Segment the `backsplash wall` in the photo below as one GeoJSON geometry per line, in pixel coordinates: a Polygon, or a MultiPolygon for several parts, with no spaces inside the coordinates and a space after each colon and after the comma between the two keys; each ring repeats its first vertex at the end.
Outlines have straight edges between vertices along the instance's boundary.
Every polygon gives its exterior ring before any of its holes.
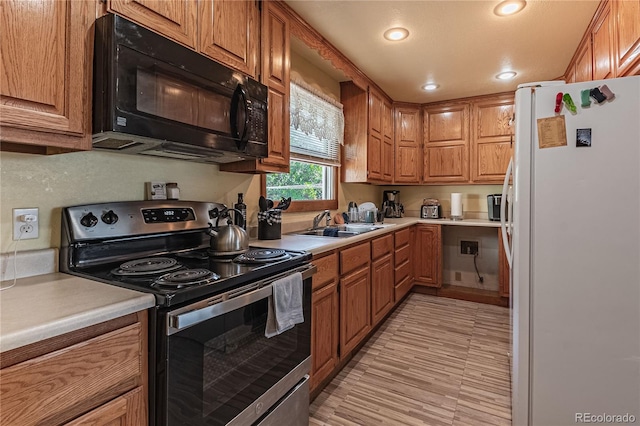
{"type": "Polygon", "coordinates": [[[400,191],[399,198],[404,207],[407,216],[418,217],[420,213],[421,206],[424,198],[434,198],[438,199],[443,207],[443,212],[446,218],[450,216],[450,205],[451,193],[457,192],[462,194],[463,210],[463,217],[487,219],[487,213],[488,209],[487,202],[487,195],[501,193],[502,189],[502,185],[445,185],[441,186],[427,185],[423,186],[392,186],[380,188],[379,200],[377,200],[377,204],[381,203],[383,189],[395,189],[400,191]]]}
{"type": "MultiPolygon", "coordinates": [[[[245,193],[249,226],[257,226],[257,201],[260,195],[260,177],[246,174],[220,172],[218,166],[137,155],[127,155],[97,151],[92,151],[47,156],[2,152],[0,156],[0,254],[14,250],[12,231],[12,208],[39,207],[39,238],[19,241],[18,251],[60,247],[60,224],[62,207],[99,202],[143,200],[145,196],[144,183],[148,181],[177,182],[180,188],[180,199],[185,200],[222,202],[230,206],[235,203],[239,192],[245,193]]],[[[348,201],[354,200],[359,203],[366,201],[375,201],[381,192],[377,186],[342,183],[339,187],[339,211],[344,211],[348,201]]],[[[318,212],[306,213],[288,213],[283,216],[283,222],[292,226],[291,231],[310,226],[312,217],[318,212]]]]}
{"type": "Polygon", "coordinates": [[[144,200],[144,183],[148,181],[160,181],[177,182],[180,188],[180,198],[184,200],[215,201],[233,204],[239,191],[245,193],[248,200],[256,200],[259,195],[259,176],[220,172],[218,166],[157,158],[92,151],[45,156],[2,152],[0,159],[0,228],[1,232],[0,253],[12,250],[12,208],[38,207],[40,219],[39,238],[20,242],[18,250],[25,250],[58,247],[60,242],[60,216],[62,207],[97,202],[144,200]]]}

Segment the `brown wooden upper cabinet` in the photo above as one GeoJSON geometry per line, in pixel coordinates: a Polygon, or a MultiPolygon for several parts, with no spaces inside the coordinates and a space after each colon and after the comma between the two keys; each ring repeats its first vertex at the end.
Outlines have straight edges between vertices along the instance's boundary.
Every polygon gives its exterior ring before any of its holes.
{"type": "Polygon", "coordinates": [[[62,148],[66,150],[87,150],[91,148],[89,113],[91,100],[89,83],[92,70],[92,60],[91,56],[93,37],[92,24],[95,18],[96,8],[94,1],[76,1],[36,0],[27,2],[20,0],[8,0],[1,3],[0,14],[3,35],[0,39],[0,51],[2,67],[0,67],[0,130],[2,134],[3,149],[47,152],[47,147],[62,148]]]}
{"type": "Polygon", "coordinates": [[[215,60],[254,78],[258,76],[258,56],[260,25],[260,12],[256,1],[212,0],[109,0],[108,10],[140,24],[164,36],[191,48],[215,60]]]}
{"type": "Polygon", "coordinates": [[[109,11],[123,16],[164,36],[191,48],[195,49],[197,41],[197,0],[127,0],[110,0],[108,7],[109,11]]]}
{"type": "Polygon", "coordinates": [[[606,6],[602,11],[595,22],[594,27],[591,33],[592,43],[592,76],[594,80],[611,78],[615,75],[613,53],[614,55],[613,40],[613,23],[610,2],[606,6]]]}
{"type": "Polygon", "coordinates": [[[460,103],[441,103],[425,106],[423,110],[424,141],[423,174],[423,182],[428,183],[444,183],[469,182],[469,114],[470,106],[468,102],[460,103]]]}
{"type": "Polygon", "coordinates": [[[366,90],[350,81],[341,83],[341,102],[343,106],[345,121],[345,138],[342,155],[341,181],[351,183],[391,183],[393,175],[393,156],[391,116],[390,100],[372,86],[366,90]]]}
{"type": "Polygon", "coordinates": [[[636,74],[640,74],[640,0],[612,1],[612,5],[614,20],[613,24],[614,26],[615,44],[616,48],[615,55],[616,68],[617,76],[623,76],[636,74]]]}
{"type": "Polygon", "coordinates": [[[218,0],[199,0],[199,51],[203,54],[255,78],[257,77],[259,34],[259,10],[256,2],[250,1],[218,0]]]}
{"type": "Polygon", "coordinates": [[[277,172],[288,173],[290,166],[290,42],[290,21],[277,2],[265,1],[262,6],[261,57],[261,70],[260,74],[262,83],[268,86],[269,121],[268,138],[268,156],[264,159],[221,164],[220,171],[228,171],[254,173],[277,172]]]}
{"type": "Polygon", "coordinates": [[[612,78],[640,74],[640,0],[610,0],[601,2],[595,14],[591,25],[586,32],[572,59],[565,75],[565,80],[570,83],[612,78]]]}
{"type": "Polygon", "coordinates": [[[384,182],[392,182],[394,177],[394,134],[393,111],[391,102],[385,98],[383,101],[383,108],[382,112],[383,116],[382,149],[382,177],[384,182]]]}
{"type": "Polygon", "coordinates": [[[396,104],[394,107],[395,123],[396,127],[395,134],[395,162],[394,183],[420,183],[421,179],[422,157],[422,142],[421,131],[422,127],[421,112],[420,106],[416,105],[402,105],[396,104]]]}
{"type": "Polygon", "coordinates": [[[514,95],[510,93],[504,95],[492,97],[472,102],[472,108],[471,135],[472,139],[471,148],[471,180],[476,183],[502,183],[507,168],[513,151],[513,127],[510,123],[514,113],[514,95]]]}

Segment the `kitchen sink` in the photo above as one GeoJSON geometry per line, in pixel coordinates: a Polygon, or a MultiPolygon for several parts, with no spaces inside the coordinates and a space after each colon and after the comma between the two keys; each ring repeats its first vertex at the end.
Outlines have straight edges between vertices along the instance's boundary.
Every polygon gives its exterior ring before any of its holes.
{"type": "Polygon", "coordinates": [[[383,228],[383,226],[377,226],[373,224],[353,224],[351,225],[345,225],[331,226],[308,230],[293,232],[292,235],[318,236],[321,237],[346,238],[359,235],[368,232],[383,228]]]}

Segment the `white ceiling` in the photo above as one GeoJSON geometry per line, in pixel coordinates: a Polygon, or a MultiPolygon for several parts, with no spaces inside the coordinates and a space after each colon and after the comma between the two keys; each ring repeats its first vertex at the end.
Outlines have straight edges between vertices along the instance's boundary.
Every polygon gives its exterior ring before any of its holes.
{"type": "MultiPolygon", "coordinates": [[[[598,5],[600,0],[529,0],[523,11],[511,17],[498,17],[492,12],[499,1],[477,0],[421,0],[411,1],[389,0],[379,1],[287,0],[287,4],[345,55],[395,101],[423,103],[515,90],[517,84],[534,81],[551,80],[563,75],[598,5]],[[385,30],[396,26],[406,27],[410,33],[409,38],[399,42],[386,41],[382,36],[385,30]],[[518,73],[516,78],[507,82],[495,79],[495,75],[508,68],[518,73]],[[421,86],[432,82],[439,84],[439,89],[430,93],[421,90],[421,86]]],[[[324,69],[328,67],[315,52],[298,52],[324,69]]],[[[305,49],[301,43],[293,43],[294,50],[305,49]]],[[[336,78],[341,74],[334,71],[330,74],[336,78]]]]}

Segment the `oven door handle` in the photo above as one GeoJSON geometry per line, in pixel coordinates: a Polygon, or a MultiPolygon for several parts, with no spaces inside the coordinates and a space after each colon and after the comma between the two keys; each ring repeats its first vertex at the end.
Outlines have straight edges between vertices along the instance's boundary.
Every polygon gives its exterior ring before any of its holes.
{"type": "Polygon", "coordinates": [[[318,270],[315,266],[311,264],[302,268],[298,268],[268,279],[266,279],[250,285],[248,287],[257,289],[243,293],[242,288],[225,293],[197,303],[168,314],[167,335],[170,335],[202,322],[216,317],[240,308],[273,295],[273,282],[294,272],[301,272],[303,281],[311,277],[318,270]],[[234,293],[239,295],[234,297],[234,293]]]}

